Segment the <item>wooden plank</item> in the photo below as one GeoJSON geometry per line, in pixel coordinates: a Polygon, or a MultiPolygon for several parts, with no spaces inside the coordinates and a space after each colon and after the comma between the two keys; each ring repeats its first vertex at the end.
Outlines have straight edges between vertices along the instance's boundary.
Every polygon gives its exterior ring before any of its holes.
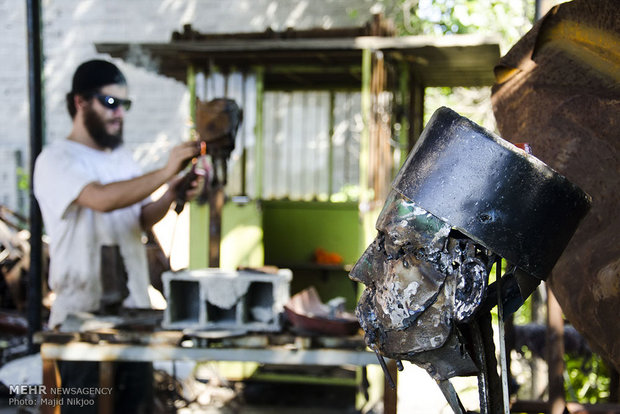
{"type": "MultiPolygon", "coordinates": [[[[211,41],[187,41],[167,43],[143,43],[139,45],[158,54],[164,53],[185,52],[197,53],[220,52],[275,51],[338,51],[371,49],[376,50],[410,50],[436,48],[440,49],[451,48],[457,53],[469,48],[480,48],[482,52],[491,48],[496,54],[499,50],[497,38],[472,34],[465,34],[461,35],[437,36],[407,36],[395,37],[367,36],[319,39],[222,39],[211,41]]],[[[121,43],[96,43],[97,51],[113,54],[128,52],[129,45],[121,43]]]]}
{"type": "Polygon", "coordinates": [[[131,331],[108,329],[110,330],[97,330],[85,332],[59,332],[55,331],[37,332],[34,337],[35,343],[41,344],[46,343],[62,344],[72,342],[85,342],[96,343],[103,341],[114,343],[151,345],[178,345],[185,334],[180,331],[169,331],[147,332],[131,331]]]}

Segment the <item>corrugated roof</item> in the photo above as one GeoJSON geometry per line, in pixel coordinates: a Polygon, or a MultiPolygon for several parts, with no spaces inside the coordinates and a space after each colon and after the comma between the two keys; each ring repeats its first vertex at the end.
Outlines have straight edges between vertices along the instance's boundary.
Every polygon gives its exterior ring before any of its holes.
{"type": "Polygon", "coordinates": [[[297,31],[225,34],[201,34],[186,26],[183,33],[174,33],[169,43],[102,43],[95,45],[98,51],[132,62],[132,54],[137,50],[146,54],[156,63],[158,72],[184,82],[186,78],[187,66],[191,64],[206,68],[214,66],[224,71],[233,68],[242,70],[259,65],[265,67],[265,84],[267,88],[341,87],[346,88],[357,88],[361,81],[361,56],[364,49],[382,52],[387,61],[400,61],[409,63],[424,86],[481,86],[492,85],[494,81],[493,69],[500,57],[499,45],[496,39],[471,35],[393,37],[391,27],[380,22],[360,28],[320,29],[297,31]]]}

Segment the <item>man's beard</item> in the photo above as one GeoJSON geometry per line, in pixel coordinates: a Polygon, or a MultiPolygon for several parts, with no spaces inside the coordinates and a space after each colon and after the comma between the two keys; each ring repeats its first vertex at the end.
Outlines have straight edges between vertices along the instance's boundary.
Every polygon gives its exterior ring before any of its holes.
{"type": "Polygon", "coordinates": [[[85,126],[88,132],[96,143],[103,148],[115,149],[121,144],[123,143],[122,128],[122,120],[120,120],[121,124],[118,133],[114,134],[109,134],[106,129],[105,121],[90,107],[85,111],[84,122],[85,126]]]}

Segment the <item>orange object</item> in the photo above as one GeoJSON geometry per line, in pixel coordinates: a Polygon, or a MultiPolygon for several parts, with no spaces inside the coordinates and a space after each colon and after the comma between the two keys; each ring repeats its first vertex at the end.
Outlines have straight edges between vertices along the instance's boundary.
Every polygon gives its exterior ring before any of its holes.
{"type": "Polygon", "coordinates": [[[314,250],[314,261],[319,264],[342,264],[343,260],[342,256],[338,253],[326,251],[324,248],[319,247],[314,250]]]}

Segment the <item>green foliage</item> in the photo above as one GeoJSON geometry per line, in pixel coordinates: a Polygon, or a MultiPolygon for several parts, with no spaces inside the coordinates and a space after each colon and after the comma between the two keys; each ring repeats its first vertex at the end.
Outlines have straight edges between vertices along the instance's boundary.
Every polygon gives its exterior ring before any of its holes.
{"type": "Polygon", "coordinates": [[[566,366],[565,381],[565,385],[567,400],[587,404],[594,404],[607,402],[610,394],[610,378],[608,369],[602,360],[598,355],[593,354],[591,357],[580,357],[565,355],[564,358],[566,366]]]}
{"type": "MultiPolygon", "coordinates": [[[[535,0],[379,0],[383,5],[385,16],[393,19],[398,35],[432,35],[436,36],[458,34],[473,34],[492,37],[499,44],[502,55],[531,28],[535,10],[535,0]]],[[[495,131],[496,127],[490,100],[490,87],[482,88],[427,88],[425,94],[425,124],[436,109],[441,106],[448,106],[464,116],[490,130],[495,131]]]]}
{"type": "Polygon", "coordinates": [[[386,15],[394,20],[399,35],[433,35],[456,34],[470,34],[491,35],[499,37],[502,48],[508,47],[516,42],[525,32],[531,28],[535,10],[535,0],[379,0],[383,5],[386,15]]]}
{"type": "Polygon", "coordinates": [[[17,185],[19,190],[25,191],[29,191],[30,181],[30,177],[29,175],[24,168],[18,166],[17,170],[17,174],[18,180],[17,185]]]}

